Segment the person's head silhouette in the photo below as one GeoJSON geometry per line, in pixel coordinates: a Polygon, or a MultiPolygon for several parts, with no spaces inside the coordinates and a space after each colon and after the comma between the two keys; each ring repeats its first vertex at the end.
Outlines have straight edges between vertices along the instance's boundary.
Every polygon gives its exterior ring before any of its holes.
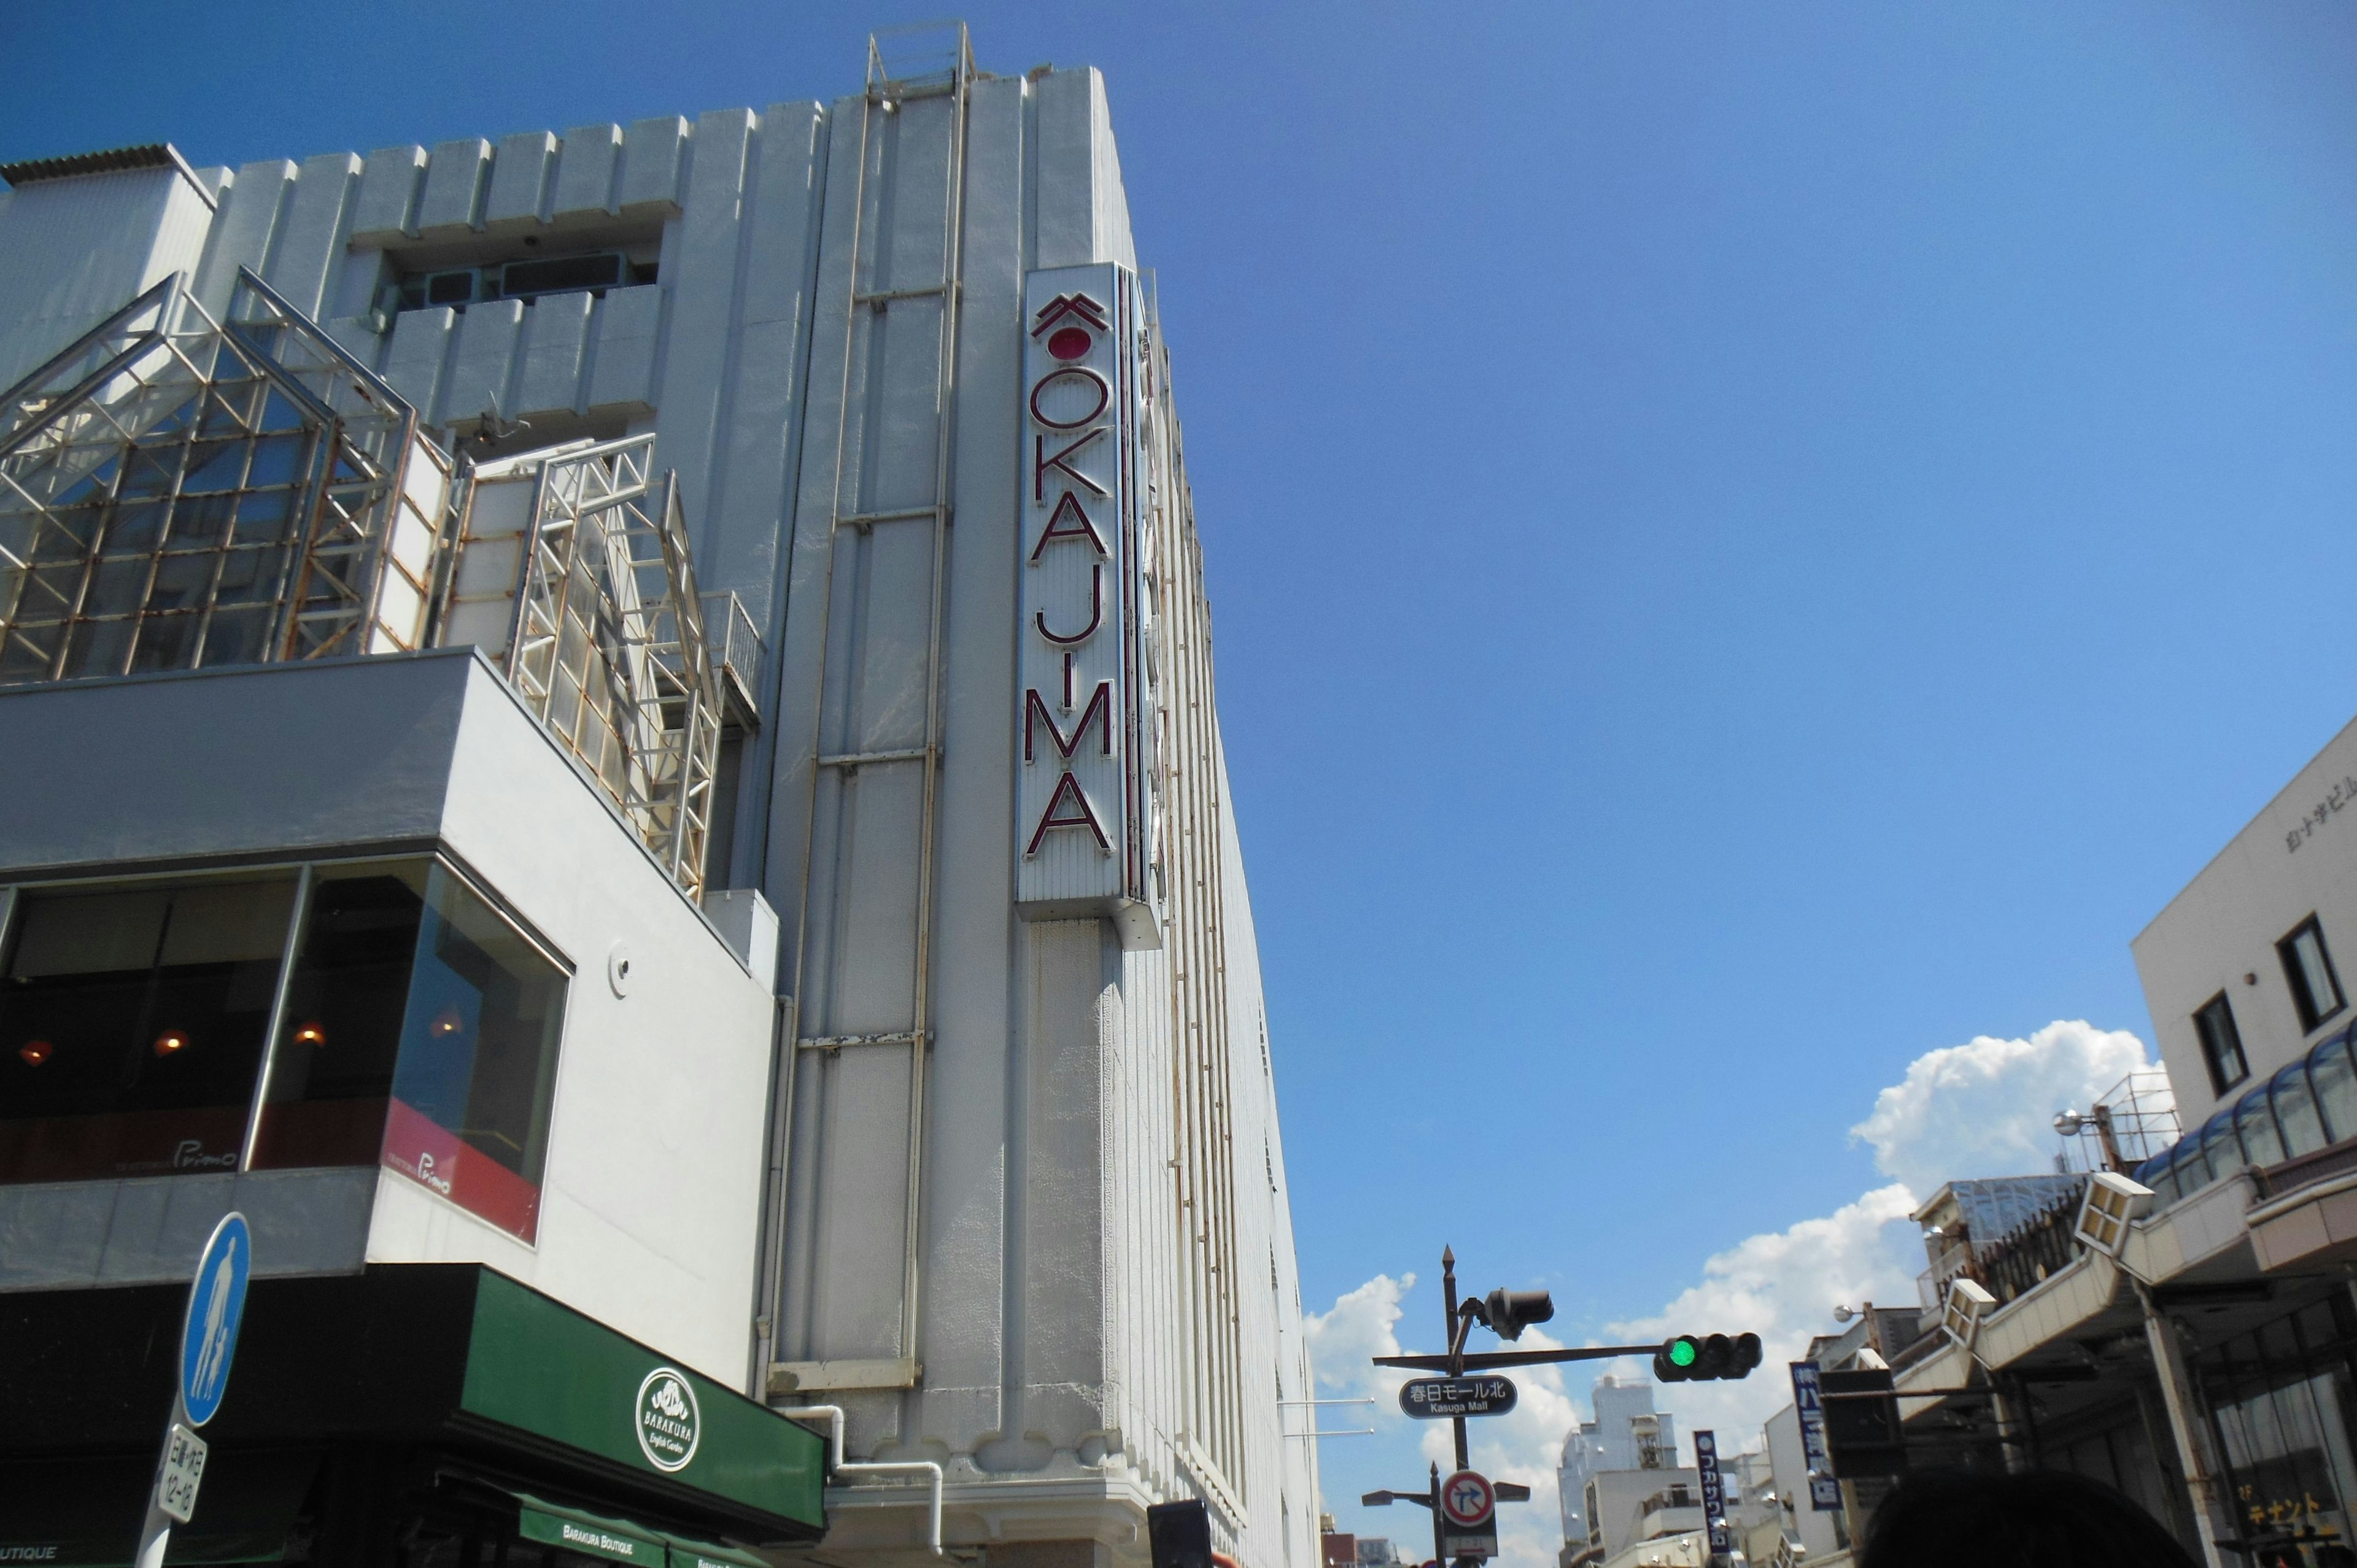
{"type": "Polygon", "coordinates": [[[1900,1482],[1874,1513],[1860,1557],[1860,1568],[2199,1568],[2198,1562],[2169,1531],[2135,1501],[2109,1486],[2072,1474],[2043,1471],[2007,1475],[1932,1470],[1900,1482]]]}

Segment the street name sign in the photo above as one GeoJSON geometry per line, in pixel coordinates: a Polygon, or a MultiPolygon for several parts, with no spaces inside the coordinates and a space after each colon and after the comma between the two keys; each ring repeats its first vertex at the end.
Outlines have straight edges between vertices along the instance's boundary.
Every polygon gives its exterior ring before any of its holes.
{"type": "Polygon", "coordinates": [[[1462,1379],[1430,1378],[1411,1380],[1403,1385],[1398,1397],[1399,1408],[1408,1416],[1419,1419],[1437,1419],[1505,1414],[1515,1408],[1519,1393],[1513,1381],[1501,1376],[1480,1376],[1462,1379]]]}
{"type": "Polygon", "coordinates": [[[199,1435],[176,1421],[169,1428],[155,1500],[156,1508],[176,1520],[184,1524],[191,1519],[210,1447],[199,1435]]]}

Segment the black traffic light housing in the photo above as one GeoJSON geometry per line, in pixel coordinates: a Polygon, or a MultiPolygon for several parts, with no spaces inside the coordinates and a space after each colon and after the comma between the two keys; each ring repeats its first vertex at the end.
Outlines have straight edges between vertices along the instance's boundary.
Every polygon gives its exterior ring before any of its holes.
{"type": "Polygon", "coordinates": [[[1480,1306],[1480,1313],[1486,1325],[1501,1338],[1516,1341],[1524,1327],[1551,1320],[1555,1311],[1550,1293],[1545,1291],[1510,1291],[1501,1287],[1491,1292],[1480,1306]]]}
{"type": "Polygon", "coordinates": [[[1741,1380],[1762,1362],[1762,1346],[1757,1334],[1747,1332],[1731,1337],[1721,1333],[1706,1336],[1678,1335],[1664,1342],[1653,1359],[1653,1372],[1657,1381],[1741,1380]]]}

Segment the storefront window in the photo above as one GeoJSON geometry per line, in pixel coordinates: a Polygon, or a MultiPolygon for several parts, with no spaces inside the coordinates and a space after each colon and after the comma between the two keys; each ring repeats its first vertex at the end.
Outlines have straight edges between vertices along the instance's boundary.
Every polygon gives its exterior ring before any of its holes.
{"type": "Polygon", "coordinates": [[[528,1240],[534,1234],[565,989],[563,972],[437,864],[432,870],[418,938],[384,1137],[383,1161],[497,1225],[528,1240]]]}
{"type": "Polygon", "coordinates": [[[2357,1489],[2357,1464],[2352,1464],[2349,1417],[2352,1408],[2348,1351],[2352,1326],[2347,1300],[2338,1295],[2211,1350],[2201,1359],[2201,1372],[2227,1466],[2240,1532],[2259,1552],[2259,1560],[2294,1564],[2339,1561],[2351,1538],[2347,1501],[2357,1489]]]}
{"type": "Polygon", "coordinates": [[[0,1184],[91,1179],[238,1168],[294,898],[295,879],[285,877],[19,895],[7,936],[0,998],[0,1184]]]}
{"type": "Polygon", "coordinates": [[[413,860],[382,865],[321,868],[316,872],[254,1154],[256,1168],[375,1164],[381,1151],[428,877],[428,862],[413,860]]]}
{"type": "Polygon", "coordinates": [[[0,1184],[241,1169],[257,1079],[270,1063],[249,1169],[387,1165],[520,1238],[534,1237],[566,983],[565,971],[444,865],[424,859],[316,866],[310,874],[126,888],[20,892],[0,959],[0,1184]],[[273,1051],[265,1052],[291,924],[299,924],[273,1051]]]}

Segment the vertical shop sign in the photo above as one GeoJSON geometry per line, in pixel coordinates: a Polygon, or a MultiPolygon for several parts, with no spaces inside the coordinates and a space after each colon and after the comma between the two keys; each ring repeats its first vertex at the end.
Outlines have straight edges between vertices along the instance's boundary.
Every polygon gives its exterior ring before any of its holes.
{"type": "Polygon", "coordinates": [[[1151,585],[1143,568],[1157,493],[1146,426],[1153,412],[1146,326],[1135,274],[1111,263],[1041,270],[1028,274],[1025,297],[1020,467],[1016,844],[1017,911],[1027,919],[1112,917],[1126,948],[1159,946],[1156,664],[1150,654],[1151,585]]]}
{"type": "Polygon", "coordinates": [[[1837,1511],[1843,1507],[1838,1483],[1832,1473],[1826,1437],[1818,1367],[1813,1362],[1790,1363],[1797,1417],[1808,1474],[1813,1511],[1837,1511]]]}

